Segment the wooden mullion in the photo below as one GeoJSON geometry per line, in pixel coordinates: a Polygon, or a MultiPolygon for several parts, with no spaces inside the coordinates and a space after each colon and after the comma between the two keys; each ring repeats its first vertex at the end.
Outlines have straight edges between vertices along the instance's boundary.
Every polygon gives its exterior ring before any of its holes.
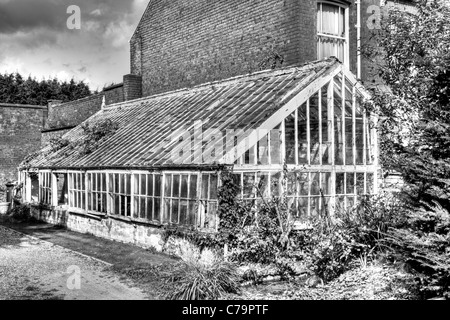
{"type": "Polygon", "coordinates": [[[352,86],[352,140],[353,160],[353,164],[354,166],[357,164],[356,159],[357,158],[356,153],[356,90],[355,86],[352,86]]]}
{"type": "Polygon", "coordinates": [[[319,126],[318,124],[319,134],[319,150],[318,148],[319,156],[319,164],[322,165],[323,163],[323,157],[322,152],[323,148],[322,147],[323,141],[322,122],[322,86],[319,90],[318,99],[318,120],[319,126]]]}
{"type": "Polygon", "coordinates": [[[299,163],[299,141],[298,137],[299,133],[299,127],[298,129],[299,124],[298,113],[298,107],[295,111],[295,164],[298,165],[299,163]]]}
{"type": "Polygon", "coordinates": [[[285,119],[284,119],[281,124],[281,132],[282,130],[281,137],[281,142],[280,146],[281,156],[281,165],[285,165],[284,164],[286,160],[286,136],[285,123],[285,119]]]}
{"type": "Polygon", "coordinates": [[[347,146],[346,141],[346,88],[346,81],[345,74],[343,71],[342,76],[342,85],[341,89],[342,95],[342,140],[343,146],[342,144],[343,154],[343,165],[346,165],[346,150],[347,146]]]}
{"type": "Polygon", "coordinates": [[[311,121],[310,108],[310,99],[308,99],[307,102],[307,112],[306,110],[307,116],[307,156],[308,160],[307,161],[308,165],[311,165],[311,126],[310,119],[311,121]]]}
{"type": "Polygon", "coordinates": [[[334,133],[335,129],[334,122],[334,79],[332,79],[328,87],[328,99],[327,104],[328,110],[327,114],[328,118],[328,143],[332,143],[328,150],[329,154],[329,163],[332,165],[336,164],[335,163],[335,137],[334,133]]]}

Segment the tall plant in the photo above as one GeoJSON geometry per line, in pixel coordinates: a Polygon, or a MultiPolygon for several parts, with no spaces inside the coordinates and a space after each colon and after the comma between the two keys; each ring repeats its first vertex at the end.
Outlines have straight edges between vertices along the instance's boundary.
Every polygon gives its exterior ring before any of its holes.
{"type": "Polygon", "coordinates": [[[433,1],[415,0],[416,10],[409,12],[393,8],[382,20],[381,29],[375,32],[375,45],[367,47],[364,53],[368,58],[383,57],[373,61],[383,61],[376,65],[383,82],[382,86],[373,89],[374,107],[382,120],[380,128],[381,146],[381,156],[384,166],[399,171],[409,185],[414,188],[419,199],[431,203],[436,200],[449,210],[450,206],[450,50],[450,4],[446,1],[437,0],[433,1]]]}

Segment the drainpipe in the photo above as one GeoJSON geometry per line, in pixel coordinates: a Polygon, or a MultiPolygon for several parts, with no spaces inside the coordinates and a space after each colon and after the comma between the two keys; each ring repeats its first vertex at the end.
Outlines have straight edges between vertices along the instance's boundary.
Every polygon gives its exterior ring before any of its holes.
{"type": "Polygon", "coordinates": [[[357,35],[357,79],[361,81],[361,0],[356,0],[355,2],[357,9],[357,21],[356,25],[357,35]]]}

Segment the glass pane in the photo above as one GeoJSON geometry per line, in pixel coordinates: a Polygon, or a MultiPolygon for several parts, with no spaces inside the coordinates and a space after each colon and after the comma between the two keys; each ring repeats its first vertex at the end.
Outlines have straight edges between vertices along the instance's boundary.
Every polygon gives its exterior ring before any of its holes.
{"type": "Polygon", "coordinates": [[[335,77],[334,96],[334,123],[335,145],[335,165],[344,165],[343,158],[343,129],[344,131],[343,124],[343,114],[342,110],[343,106],[342,99],[342,81],[340,75],[335,77]]]}
{"type": "Polygon", "coordinates": [[[175,197],[179,197],[180,195],[180,175],[176,174],[174,174],[173,177],[173,191],[172,196],[175,197]]]}
{"type": "Polygon", "coordinates": [[[140,193],[141,195],[152,196],[153,194],[153,175],[151,174],[144,174],[140,175],[140,193]]]}
{"type": "Polygon", "coordinates": [[[164,202],[164,209],[162,223],[168,223],[170,218],[170,201],[169,199],[165,199],[164,202]]]}
{"type": "Polygon", "coordinates": [[[153,213],[153,220],[158,221],[160,221],[160,214],[161,202],[159,198],[155,198],[154,200],[153,213]]]}
{"type": "Polygon", "coordinates": [[[188,201],[186,200],[181,200],[180,205],[180,222],[178,222],[182,225],[187,225],[188,223],[188,201]]]}
{"type": "Polygon", "coordinates": [[[194,201],[189,201],[189,208],[188,219],[187,224],[190,225],[195,225],[196,219],[196,202],[194,201]]]}
{"type": "Polygon", "coordinates": [[[358,118],[357,120],[356,118],[356,142],[355,140],[356,146],[356,164],[358,165],[362,165],[364,164],[363,157],[364,147],[364,143],[363,130],[364,132],[363,120],[362,118],[358,118]]]}
{"type": "Polygon", "coordinates": [[[181,197],[184,198],[188,198],[188,182],[189,176],[187,175],[182,175],[181,178],[181,197]]]}
{"type": "Polygon", "coordinates": [[[331,128],[332,130],[330,115],[328,108],[328,84],[321,88],[322,97],[321,101],[322,105],[321,112],[322,120],[321,124],[322,128],[322,164],[331,164],[331,159],[330,155],[331,149],[331,134],[332,136],[331,128]]]}
{"type": "Polygon", "coordinates": [[[321,174],[322,180],[321,186],[323,194],[326,195],[331,195],[331,173],[327,172],[321,174]]]}
{"type": "Polygon", "coordinates": [[[202,177],[202,183],[201,198],[204,199],[208,199],[209,189],[209,175],[205,174],[203,174],[202,177]]]}
{"type": "Polygon", "coordinates": [[[151,219],[153,207],[152,209],[152,198],[148,198],[142,197],[140,199],[140,210],[139,208],[140,214],[140,218],[143,219],[151,219]]]}
{"type": "Polygon", "coordinates": [[[311,145],[311,164],[320,164],[319,145],[320,145],[319,138],[319,107],[318,92],[310,99],[310,123],[311,145]]]}
{"type": "Polygon", "coordinates": [[[336,173],[336,194],[345,194],[345,173],[336,173]]]}
{"type": "Polygon", "coordinates": [[[367,194],[373,194],[374,192],[374,174],[372,173],[368,173],[367,176],[367,194]]]}
{"type": "Polygon", "coordinates": [[[134,208],[133,217],[135,218],[139,218],[140,216],[140,200],[139,202],[140,198],[138,197],[134,197],[134,208]]]}
{"type": "Polygon", "coordinates": [[[197,179],[198,179],[197,175],[191,175],[190,180],[190,187],[189,194],[190,192],[189,198],[192,199],[196,199],[197,197],[197,179]]]}
{"type": "Polygon", "coordinates": [[[97,174],[92,174],[92,189],[93,191],[97,191],[100,189],[97,186],[97,182],[98,182],[97,178],[97,174]]]}
{"type": "Polygon", "coordinates": [[[258,197],[264,196],[262,197],[267,198],[270,196],[269,193],[269,173],[258,173],[258,183],[259,193],[257,194],[257,198],[258,197]]]}
{"type": "Polygon", "coordinates": [[[280,125],[271,130],[270,133],[270,146],[271,164],[281,164],[281,134],[280,125]]]}
{"type": "Polygon", "coordinates": [[[346,165],[352,165],[354,164],[353,153],[353,129],[352,118],[350,117],[346,117],[345,127],[346,143],[346,165]]]}
{"type": "Polygon", "coordinates": [[[356,176],[356,184],[357,194],[360,195],[364,194],[365,178],[365,174],[363,173],[357,173],[356,176]]]}
{"type": "Polygon", "coordinates": [[[308,213],[308,207],[309,203],[308,200],[310,200],[306,197],[301,197],[299,198],[298,199],[298,204],[297,208],[298,212],[298,218],[307,217],[308,213]]]}
{"type": "Polygon", "coordinates": [[[180,223],[179,222],[179,200],[172,200],[171,220],[171,223],[176,224],[180,223]]]}
{"type": "Polygon", "coordinates": [[[126,194],[131,194],[131,175],[129,174],[125,174],[126,186],[126,194]]]}
{"type": "Polygon", "coordinates": [[[298,163],[301,164],[307,164],[308,162],[307,154],[308,152],[307,129],[307,116],[306,114],[307,110],[307,106],[305,102],[298,110],[298,141],[299,145],[298,158],[298,163]]]}
{"type": "Polygon", "coordinates": [[[294,172],[288,172],[287,175],[287,184],[286,186],[287,188],[286,193],[287,191],[287,196],[295,196],[297,192],[297,186],[296,173],[294,172]]]}
{"type": "Polygon", "coordinates": [[[311,195],[320,195],[320,174],[318,173],[311,173],[311,188],[310,186],[311,191],[311,195]]]}
{"type": "Polygon", "coordinates": [[[162,190],[161,181],[161,175],[157,174],[155,175],[154,176],[154,192],[154,196],[161,196],[161,188],[162,190]]]}
{"type": "Polygon", "coordinates": [[[243,188],[244,198],[253,198],[254,196],[255,175],[254,173],[245,173],[243,179],[244,177],[244,184],[243,188]]]}
{"type": "Polygon", "coordinates": [[[281,177],[281,173],[273,173],[275,174],[271,174],[271,194],[276,197],[280,196],[281,183],[280,181],[281,177]]]}
{"type": "Polygon", "coordinates": [[[107,191],[106,175],[104,172],[101,176],[102,180],[102,191],[105,192],[107,191]]]}
{"type": "Polygon", "coordinates": [[[119,193],[120,190],[119,185],[119,174],[114,174],[114,191],[112,192],[117,193],[119,193]]]}
{"type": "Polygon", "coordinates": [[[233,181],[236,186],[241,187],[241,179],[242,175],[241,173],[237,173],[232,175],[233,181]]]}
{"type": "Polygon", "coordinates": [[[296,147],[295,142],[295,125],[296,127],[295,118],[295,113],[293,113],[285,119],[285,136],[286,160],[287,164],[296,164],[296,160],[295,158],[296,154],[295,151],[296,147]]]}
{"type": "Polygon", "coordinates": [[[268,142],[268,135],[265,135],[258,143],[257,149],[258,155],[258,165],[267,165],[269,164],[268,151],[269,153],[268,142]]]}
{"type": "Polygon", "coordinates": [[[313,217],[318,217],[319,215],[320,201],[320,197],[311,197],[310,200],[310,215],[313,217]]]}
{"type": "Polygon", "coordinates": [[[355,174],[353,173],[347,173],[346,178],[346,188],[347,194],[351,194],[350,195],[355,193],[354,186],[355,188],[355,174]]]}
{"type": "Polygon", "coordinates": [[[298,185],[299,195],[304,196],[308,196],[309,192],[309,188],[308,173],[306,172],[302,172],[298,173],[298,185]]]}
{"type": "Polygon", "coordinates": [[[134,183],[134,191],[136,195],[142,194],[140,192],[139,180],[140,182],[140,176],[139,174],[135,174],[133,175],[134,183]]]}
{"type": "Polygon", "coordinates": [[[210,177],[210,198],[208,199],[217,199],[218,185],[218,177],[216,174],[212,174],[210,177]]]}
{"type": "Polygon", "coordinates": [[[172,175],[168,174],[166,174],[165,177],[165,190],[164,190],[166,198],[167,197],[171,197],[172,195],[172,175]]]}

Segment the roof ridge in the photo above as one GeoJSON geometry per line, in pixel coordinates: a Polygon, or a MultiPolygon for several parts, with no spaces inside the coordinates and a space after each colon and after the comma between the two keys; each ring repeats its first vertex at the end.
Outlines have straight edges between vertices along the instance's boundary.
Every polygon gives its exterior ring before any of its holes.
{"type": "Polygon", "coordinates": [[[219,86],[219,87],[228,85],[233,82],[238,83],[254,81],[267,75],[278,76],[293,72],[304,67],[322,64],[329,64],[330,66],[335,63],[340,63],[338,59],[334,57],[331,57],[326,59],[287,66],[283,68],[274,70],[273,69],[269,69],[223,79],[204,83],[188,88],[184,88],[166,92],[160,93],[153,95],[108,105],[103,110],[108,110],[122,107],[131,103],[137,103],[159,98],[168,98],[186,93],[202,91],[206,89],[214,90],[215,86],[219,86]]]}

